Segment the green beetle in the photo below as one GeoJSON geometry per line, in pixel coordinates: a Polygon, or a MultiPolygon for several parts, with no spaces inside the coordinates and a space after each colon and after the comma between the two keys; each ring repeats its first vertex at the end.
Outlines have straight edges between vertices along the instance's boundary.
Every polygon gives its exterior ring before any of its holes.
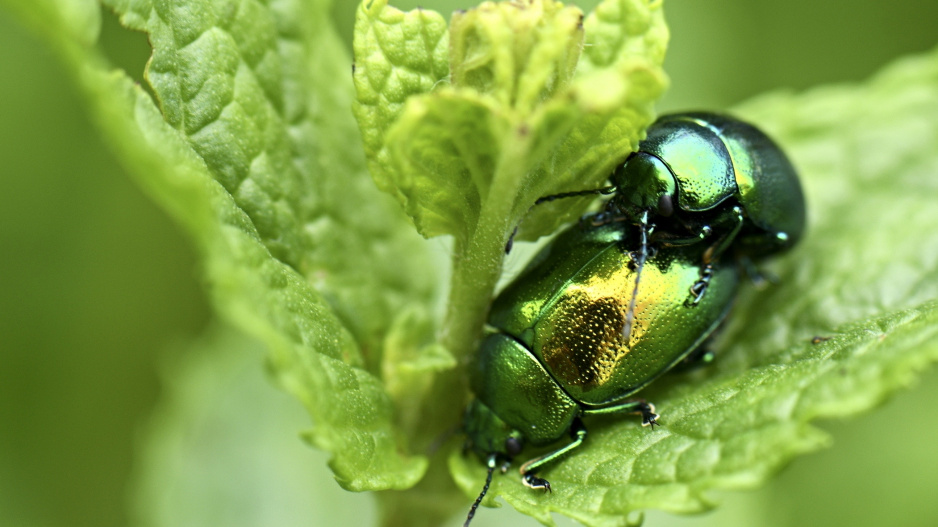
{"type": "MultiPolygon", "coordinates": [[[[536,256],[516,280],[494,300],[488,321],[493,330],[484,340],[470,372],[470,385],[477,398],[468,406],[464,426],[472,448],[487,462],[490,482],[493,469],[518,455],[526,443],[537,446],[553,443],[570,431],[573,441],[559,449],[521,465],[522,481],[530,487],[550,490],[549,482],[535,475],[538,469],[582,444],[587,432],[580,418],[596,414],[630,413],[641,414],[644,425],[655,426],[657,416],[653,404],[628,398],[702,346],[725,317],[736,295],[740,274],[735,266],[714,266],[708,294],[697,306],[685,305],[686,290],[698,279],[698,264],[705,246],[687,245],[663,248],[649,255],[643,247],[648,229],[625,228],[616,222],[594,226],[589,217],[560,234],[536,256]]],[[[478,497],[467,523],[482,497],[478,497]]]]}
{"type": "Polygon", "coordinates": [[[470,383],[475,396],[465,415],[465,430],[473,449],[487,462],[488,474],[485,486],[466,519],[467,526],[487,490],[496,466],[506,467],[526,444],[547,445],[570,433],[573,442],[521,465],[522,481],[530,487],[550,490],[549,483],[534,473],[582,444],[587,434],[581,418],[594,414],[639,413],[645,426],[657,425],[654,405],[630,397],[677,364],[701,352],[706,341],[725,318],[738,290],[741,266],[791,247],[802,236],[805,225],[804,197],[795,171],[781,150],[761,131],[741,121],[707,112],[663,116],[649,128],[647,137],[612,176],[610,187],[546,196],[535,203],[588,194],[613,194],[602,212],[585,218],[550,242],[494,301],[488,321],[493,331],[484,339],[470,375],[470,383]],[[727,252],[733,259],[720,259],[727,252]]]}
{"type": "Polygon", "coordinates": [[[761,258],[789,248],[801,238],[805,225],[804,197],[796,172],[781,149],[769,138],[754,126],[730,117],[711,113],[693,112],[663,116],[652,125],[640,146],[612,176],[611,181],[616,192],[609,205],[635,222],[644,211],[651,211],[661,234],[653,243],[669,245],[705,243],[709,249],[703,253],[700,277],[691,287],[691,303],[700,302],[708,287],[713,265],[731,246],[736,257],[761,258]]]}
{"type": "Polygon", "coordinates": [[[646,138],[610,178],[611,186],[598,189],[558,194],[539,199],[537,203],[568,197],[597,193],[613,195],[602,214],[611,219],[637,224],[642,214],[649,212],[657,230],[651,241],[652,246],[672,246],[703,243],[709,249],[702,254],[699,279],[691,286],[689,303],[698,303],[705,294],[714,263],[731,248],[735,259],[757,259],[788,249],[802,237],[805,226],[805,201],[797,173],[781,149],[756,127],[728,116],[704,112],[692,112],[661,116],[648,130],[646,138]]]}

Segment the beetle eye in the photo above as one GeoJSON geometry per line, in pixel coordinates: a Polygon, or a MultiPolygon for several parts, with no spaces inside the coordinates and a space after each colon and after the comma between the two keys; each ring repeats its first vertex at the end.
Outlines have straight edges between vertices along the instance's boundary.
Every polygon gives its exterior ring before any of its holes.
{"type": "Polygon", "coordinates": [[[513,457],[521,453],[522,447],[522,442],[518,438],[514,437],[508,437],[505,442],[505,449],[508,455],[513,457]]]}
{"type": "Polygon", "coordinates": [[[673,205],[672,197],[669,193],[664,193],[659,197],[658,204],[658,213],[664,217],[668,217],[672,215],[674,210],[673,205]]]}

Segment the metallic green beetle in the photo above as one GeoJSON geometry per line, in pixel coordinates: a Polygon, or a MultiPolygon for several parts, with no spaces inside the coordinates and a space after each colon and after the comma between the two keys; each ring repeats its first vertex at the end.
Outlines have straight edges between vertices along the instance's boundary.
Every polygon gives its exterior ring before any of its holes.
{"type": "Polygon", "coordinates": [[[648,130],[646,138],[612,175],[611,186],[599,189],[559,194],[539,199],[537,203],[561,198],[595,193],[614,194],[607,204],[604,215],[637,225],[642,214],[650,212],[650,222],[658,227],[650,243],[654,246],[672,246],[703,243],[709,248],[702,254],[700,276],[691,288],[690,303],[698,303],[705,294],[714,263],[731,248],[734,258],[757,259],[788,249],[800,239],[805,227],[805,206],[803,193],[796,172],[781,149],[761,131],[751,125],[727,116],[702,111],[661,116],[648,130]]]}
{"type": "Polygon", "coordinates": [[[494,331],[485,338],[469,376],[476,398],[468,407],[464,425],[472,447],[487,463],[490,471],[519,454],[524,444],[547,445],[570,433],[574,440],[560,449],[522,464],[523,483],[533,488],[551,489],[547,481],[534,475],[538,469],[580,445],[588,434],[580,418],[595,414],[634,413],[642,415],[644,425],[656,425],[654,407],[642,400],[625,400],[700,347],[725,317],[736,294],[740,274],[734,265],[714,267],[707,296],[696,306],[685,305],[686,290],[698,279],[698,264],[705,246],[691,245],[662,248],[644,260],[640,249],[645,231],[611,223],[592,225],[590,216],[559,235],[537,255],[515,281],[494,300],[488,320],[494,331]]]}
{"type": "Polygon", "coordinates": [[[709,247],[703,254],[700,277],[691,288],[691,303],[698,303],[706,292],[714,262],[732,246],[735,257],[761,258],[789,248],[801,238],[805,225],[805,206],[803,193],[796,172],[781,149],[769,138],[754,126],[727,116],[710,113],[695,112],[662,116],[650,127],[646,138],[611,179],[617,194],[609,201],[612,209],[618,211],[635,223],[645,210],[653,213],[652,222],[657,224],[659,236],[653,243],[671,245],[703,242],[709,247]]]}
{"type": "Polygon", "coordinates": [[[507,466],[526,444],[549,445],[569,431],[573,442],[520,466],[525,485],[550,490],[549,482],[534,475],[537,470],[582,444],[587,433],[580,418],[593,414],[640,413],[644,425],[657,425],[653,404],[628,398],[675,365],[695,355],[725,317],[735,297],[742,265],[789,248],[802,236],[805,225],[804,198],[796,172],[781,150],[758,129],[732,118],[708,113],[666,115],[654,123],[640,146],[613,175],[609,187],[543,197],[537,203],[586,194],[613,194],[602,212],[585,218],[546,246],[514,282],[494,300],[488,321],[493,331],[484,340],[471,373],[471,386],[477,398],[468,406],[464,427],[474,450],[488,463],[488,482],[467,516],[467,526],[486,492],[496,465],[507,466]],[[726,252],[734,258],[720,260],[726,252]]]}

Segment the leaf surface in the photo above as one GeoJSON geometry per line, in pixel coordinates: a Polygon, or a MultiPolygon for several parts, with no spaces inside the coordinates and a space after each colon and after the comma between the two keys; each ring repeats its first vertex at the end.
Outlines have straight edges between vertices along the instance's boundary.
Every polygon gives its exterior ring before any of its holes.
{"type": "Polygon", "coordinates": [[[333,454],[330,464],[343,487],[355,490],[407,488],[421,477],[427,461],[407,455],[406,442],[394,430],[394,408],[379,378],[385,336],[401,311],[424,313],[436,284],[425,248],[393,203],[378,194],[367,177],[351,113],[350,61],[328,22],[328,2],[264,2],[112,0],[104,3],[130,28],[147,32],[154,51],[146,72],[156,101],[124,72],[113,68],[94,45],[102,11],[94,1],[53,0],[16,6],[51,41],[75,76],[97,122],[128,169],[194,238],[199,248],[215,306],[231,323],[259,338],[269,347],[271,368],[278,383],[302,402],[317,425],[308,435],[311,442],[333,454]],[[415,272],[402,274],[385,264],[390,260],[415,272]],[[357,204],[370,203],[365,214],[357,204]]]}

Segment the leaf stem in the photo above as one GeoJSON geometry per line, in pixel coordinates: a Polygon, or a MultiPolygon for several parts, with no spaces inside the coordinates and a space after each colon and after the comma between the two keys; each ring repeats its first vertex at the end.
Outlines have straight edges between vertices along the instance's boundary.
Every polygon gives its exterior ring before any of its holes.
{"type": "Polygon", "coordinates": [[[464,243],[456,242],[454,249],[453,271],[450,296],[441,341],[456,358],[460,364],[466,364],[477,347],[487,314],[489,305],[499,278],[504,258],[504,248],[513,225],[517,220],[516,213],[519,189],[525,178],[525,160],[529,145],[527,129],[523,125],[515,127],[516,133],[511,135],[515,141],[506,141],[495,169],[495,173],[482,205],[476,227],[464,243]]]}
{"type": "MultiPolygon", "coordinates": [[[[453,252],[453,270],[448,305],[440,340],[462,366],[466,365],[475,351],[483,329],[490,301],[499,278],[504,257],[504,249],[510,230],[517,218],[517,195],[525,176],[524,159],[527,154],[528,140],[524,126],[518,126],[514,139],[506,144],[495,170],[491,185],[485,194],[476,227],[467,238],[455,240],[453,252]]],[[[412,439],[418,448],[425,448],[444,431],[460,424],[468,397],[468,385],[465,366],[439,373],[422,405],[420,428],[413,431],[412,439]]],[[[434,501],[438,507],[448,506],[435,501],[446,496],[462,496],[449,476],[445,450],[432,457],[427,475],[419,485],[405,492],[409,500],[434,501]]],[[[408,513],[390,502],[401,499],[396,498],[384,504],[382,523],[386,526],[396,525],[408,513]]],[[[455,506],[463,504],[461,500],[448,505],[455,506]]]]}

